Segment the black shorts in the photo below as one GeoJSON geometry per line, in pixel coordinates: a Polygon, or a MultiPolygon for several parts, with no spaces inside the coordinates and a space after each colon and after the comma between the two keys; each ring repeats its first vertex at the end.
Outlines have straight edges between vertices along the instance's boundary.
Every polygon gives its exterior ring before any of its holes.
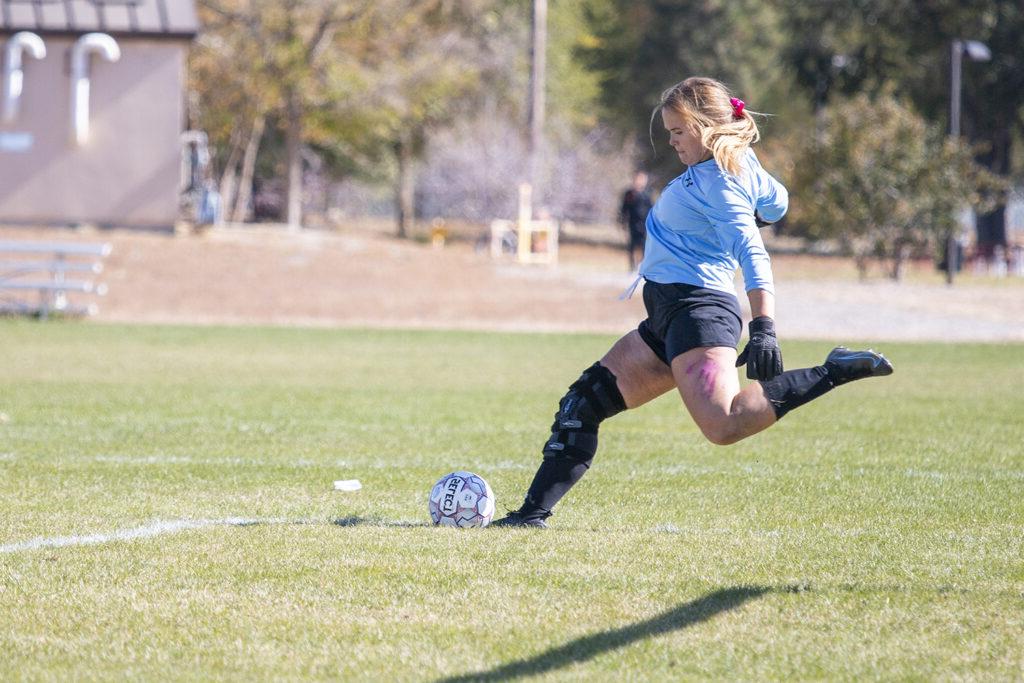
{"type": "Polygon", "coordinates": [[[684,284],[663,284],[645,281],[642,297],[649,317],[640,323],[638,330],[641,337],[662,361],[669,365],[675,357],[693,348],[706,347],[738,347],[742,329],[741,311],[736,296],[715,290],[684,284]]]}

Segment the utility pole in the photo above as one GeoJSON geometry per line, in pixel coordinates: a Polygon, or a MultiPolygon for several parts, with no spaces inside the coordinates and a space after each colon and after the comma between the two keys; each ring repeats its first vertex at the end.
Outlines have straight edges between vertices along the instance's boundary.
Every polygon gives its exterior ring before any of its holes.
{"type": "MultiPolygon", "coordinates": [[[[962,61],[965,53],[974,61],[991,61],[991,52],[985,44],[978,41],[954,39],[951,44],[950,99],[950,125],[949,136],[955,141],[960,137],[961,127],[962,87],[962,61]]],[[[953,285],[954,275],[960,264],[960,249],[955,235],[951,233],[947,238],[946,249],[946,278],[947,284],[953,285]]]]}
{"type": "MultiPolygon", "coordinates": [[[[547,18],[548,0],[533,0],[533,16],[531,36],[531,65],[529,115],[529,161],[528,180],[534,199],[541,194],[536,189],[542,180],[541,175],[543,166],[545,111],[547,18]]],[[[535,213],[533,209],[533,201],[531,201],[531,214],[535,213]]]]}
{"type": "Polygon", "coordinates": [[[954,139],[959,138],[961,127],[960,120],[961,116],[962,84],[962,70],[963,40],[953,40],[951,44],[950,101],[950,136],[954,139]]]}

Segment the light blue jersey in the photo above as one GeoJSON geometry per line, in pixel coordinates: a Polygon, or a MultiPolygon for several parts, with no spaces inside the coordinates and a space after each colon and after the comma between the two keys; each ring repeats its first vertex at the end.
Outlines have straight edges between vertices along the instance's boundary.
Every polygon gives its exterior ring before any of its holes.
{"type": "Polygon", "coordinates": [[[639,269],[640,275],[647,280],[663,284],[688,284],[735,294],[734,279],[736,269],[741,266],[746,290],[759,289],[774,292],[770,260],[754,218],[755,210],[765,221],[776,222],[787,212],[788,193],[785,187],[763,169],[753,151],[749,149],[741,161],[741,172],[737,177],[721,170],[713,158],[691,166],[668,184],[648,216],[645,255],[639,269]]]}

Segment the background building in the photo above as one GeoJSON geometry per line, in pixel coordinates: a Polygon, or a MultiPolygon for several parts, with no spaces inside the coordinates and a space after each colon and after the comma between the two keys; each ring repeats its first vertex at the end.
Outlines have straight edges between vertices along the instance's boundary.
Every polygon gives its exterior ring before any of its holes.
{"type": "Polygon", "coordinates": [[[180,176],[184,81],[187,50],[198,28],[193,0],[0,0],[0,43],[3,47],[3,110],[0,114],[0,223],[49,224],[85,223],[154,227],[172,226],[177,217],[180,176]]]}

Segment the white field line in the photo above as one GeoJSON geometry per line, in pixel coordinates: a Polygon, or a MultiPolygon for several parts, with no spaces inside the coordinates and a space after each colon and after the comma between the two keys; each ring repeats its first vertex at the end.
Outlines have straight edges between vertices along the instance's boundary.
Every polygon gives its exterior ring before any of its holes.
{"type": "Polygon", "coordinates": [[[56,548],[83,545],[92,545],[145,538],[220,525],[241,526],[276,524],[312,524],[317,522],[310,520],[294,520],[278,518],[248,518],[231,517],[220,519],[203,519],[159,520],[139,527],[117,530],[111,532],[57,537],[39,537],[24,541],[0,545],[0,553],[8,553],[47,548],[56,548]]]}

